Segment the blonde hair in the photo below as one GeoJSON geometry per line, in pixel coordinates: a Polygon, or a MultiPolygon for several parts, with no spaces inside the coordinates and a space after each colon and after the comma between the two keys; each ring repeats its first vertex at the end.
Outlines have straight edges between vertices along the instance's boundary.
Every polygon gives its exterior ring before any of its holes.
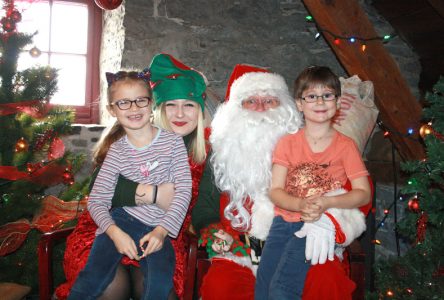
{"type": "MultiPolygon", "coordinates": [[[[199,105],[198,110],[197,128],[190,134],[191,138],[191,142],[189,152],[191,155],[193,162],[197,163],[201,163],[205,161],[207,155],[206,146],[205,134],[204,129],[204,118],[203,113],[199,105]]],[[[153,110],[153,123],[165,129],[172,131],[166,116],[165,103],[167,102],[163,102],[153,110]]]]}
{"type": "MultiPolygon", "coordinates": [[[[111,128],[103,132],[103,133],[98,143],[94,146],[93,151],[93,162],[96,166],[102,164],[110,147],[113,143],[121,138],[126,134],[124,129],[118,121],[116,121],[111,128]]],[[[122,71],[117,73],[121,76],[109,85],[107,91],[108,105],[111,104],[112,98],[112,93],[118,88],[125,84],[129,85],[141,83],[146,87],[150,98],[152,98],[152,90],[150,86],[147,82],[141,78],[137,77],[138,72],[128,72],[122,71]]]]}

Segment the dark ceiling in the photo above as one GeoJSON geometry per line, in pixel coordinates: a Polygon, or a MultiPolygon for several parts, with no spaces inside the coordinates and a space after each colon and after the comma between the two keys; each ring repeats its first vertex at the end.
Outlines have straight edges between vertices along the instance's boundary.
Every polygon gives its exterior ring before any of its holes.
{"type": "Polygon", "coordinates": [[[431,91],[433,86],[438,80],[440,75],[444,75],[444,0],[373,0],[372,4],[383,17],[390,23],[397,33],[399,37],[407,43],[419,57],[421,65],[421,70],[419,88],[423,94],[426,91],[431,91]]]}

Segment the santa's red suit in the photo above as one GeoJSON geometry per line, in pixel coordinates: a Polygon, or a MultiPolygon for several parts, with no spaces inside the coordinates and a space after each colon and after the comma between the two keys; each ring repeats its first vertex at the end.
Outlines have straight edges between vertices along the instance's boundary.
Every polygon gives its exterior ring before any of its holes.
{"type": "MultiPolygon", "coordinates": [[[[250,257],[241,255],[241,251],[237,251],[236,254],[225,253],[224,255],[217,255],[212,258],[212,265],[204,279],[200,292],[203,300],[222,299],[245,300],[254,298],[255,274],[255,266],[251,261],[250,257]]],[[[333,262],[328,260],[323,264],[318,264],[311,266],[306,278],[303,295],[303,300],[333,299],[331,300],[351,299],[351,296],[356,286],[349,276],[350,267],[347,257],[347,251],[342,259],[336,256],[333,262]]],[[[220,200],[220,213],[221,223],[211,225],[212,230],[222,229],[229,233],[233,237],[234,241],[231,250],[244,249],[249,246],[244,244],[244,239],[245,232],[237,231],[233,229],[230,222],[224,216],[224,210],[229,202],[229,197],[226,193],[222,193],[220,200]]],[[[360,225],[365,227],[363,216],[367,214],[371,207],[371,203],[359,209],[362,214],[362,218],[359,217],[354,221],[342,219],[338,221],[338,226],[336,229],[338,233],[336,240],[342,241],[341,245],[345,247],[351,243],[359,234],[349,231],[349,237],[347,240],[344,232],[340,229],[339,221],[346,227],[357,221],[360,225]]],[[[204,229],[204,235],[210,230],[204,229]]],[[[345,189],[350,189],[350,186],[346,186],[345,189]]],[[[244,252],[251,255],[250,251],[244,252]]]]}
{"type": "MultiPolygon", "coordinates": [[[[257,250],[250,246],[258,240],[265,241],[274,216],[273,205],[268,197],[267,191],[270,184],[271,174],[271,158],[273,149],[277,141],[282,135],[296,131],[302,124],[302,118],[294,108],[294,100],[289,94],[285,81],[280,75],[253,66],[237,65],[230,79],[227,91],[226,102],[219,107],[213,120],[211,142],[214,154],[211,158],[216,182],[222,193],[220,201],[220,223],[212,224],[201,231],[200,245],[205,246],[212,260],[211,266],[203,281],[200,291],[203,300],[220,299],[254,299],[254,291],[257,250]],[[264,112],[249,113],[242,109],[242,102],[253,95],[270,96],[279,98],[280,104],[278,108],[264,112]],[[222,253],[214,251],[213,244],[222,242],[213,234],[221,229],[232,236],[234,240],[229,250],[222,253]]],[[[302,299],[350,299],[355,286],[354,282],[349,279],[347,258],[342,260],[335,256],[335,260],[312,266],[307,275],[302,299]]],[[[349,244],[365,230],[365,215],[357,209],[349,210],[333,209],[329,216],[336,229],[336,243],[343,248],[349,244]]]]}

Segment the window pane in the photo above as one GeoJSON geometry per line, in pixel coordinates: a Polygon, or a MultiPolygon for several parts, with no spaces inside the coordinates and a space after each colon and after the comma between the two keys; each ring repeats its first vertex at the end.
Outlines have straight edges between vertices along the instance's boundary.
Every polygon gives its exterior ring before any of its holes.
{"type": "Polygon", "coordinates": [[[58,73],[58,92],[53,97],[50,102],[53,104],[61,104],[74,106],[85,105],[85,94],[86,72],[86,57],[78,55],[61,55],[51,54],[51,66],[59,70],[58,73]]]}
{"type": "Polygon", "coordinates": [[[86,4],[72,3],[54,2],[52,14],[53,14],[52,26],[51,49],[52,52],[58,52],[82,54],[86,54],[87,50],[87,40],[88,18],[88,8],[86,4]]]}
{"type": "Polygon", "coordinates": [[[18,1],[15,2],[17,9],[22,13],[22,21],[17,23],[17,31],[32,34],[38,32],[33,38],[33,43],[25,47],[26,50],[32,48],[34,45],[42,51],[49,51],[49,38],[50,18],[50,14],[49,5],[47,1],[37,1],[33,3],[18,1]]]}
{"type": "Polygon", "coordinates": [[[48,55],[47,53],[43,53],[38,57],[35,58],[30,55],[29,52],[25,51],[27,52],[21,52],[17,63],[17,69],[18,71],[22,71],[31,67],[46,66],[48,65],[48,55]]]}

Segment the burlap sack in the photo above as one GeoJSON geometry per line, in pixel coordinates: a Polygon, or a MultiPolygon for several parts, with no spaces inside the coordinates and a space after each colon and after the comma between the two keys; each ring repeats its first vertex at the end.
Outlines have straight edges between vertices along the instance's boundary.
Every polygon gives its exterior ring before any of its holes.
{"type": "Polygon", "coordinates": [[[370,136],[376,123],[377,116],[379,112],[374,103],[374,94],[373,83],[370,81],[361,81],[357,75],[347,78],[340,77],[342,95],[340,98],[340,108],[334,120],[334,128],[346,135],[354,139],[362,154],[370,136]]]}

